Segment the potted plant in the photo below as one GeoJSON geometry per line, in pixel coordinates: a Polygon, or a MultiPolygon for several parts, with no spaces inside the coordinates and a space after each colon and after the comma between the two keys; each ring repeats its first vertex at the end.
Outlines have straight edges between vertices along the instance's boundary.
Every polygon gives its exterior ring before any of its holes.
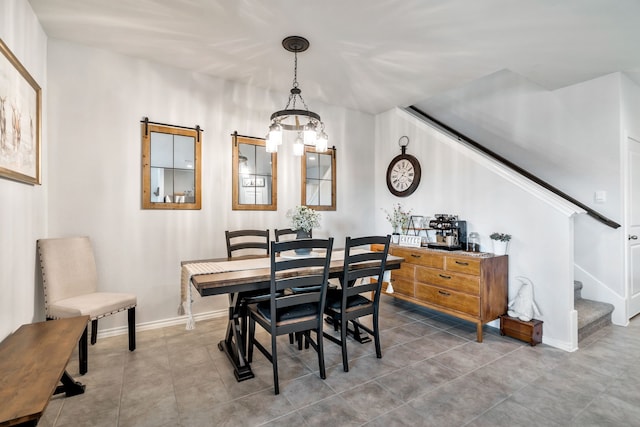
{"type": "Polygon", "coordinates": [[[396,203],[393,208],[391,213],[383,209],[386,214],[386,218],[389,222],[393,228],[392,241],[394,243],[398,243],[401,230],[407,227],[410,219],[411,209],[405,211],[400,203],[396,203]]]}
{"type": "Polygon", "coordinates": [[[287,216],[291,221],[291,228],[297,232],[297,237],[298,239],[310,237],[310,233],[312,229],[320,226],[320,213],[306,206],[301,206],[299,205],[287,212],[287,216]]]}
{"type": "Polygon", "coordinates": [[[494,254],[499,255],[505,255],[507,252],[508,244],[511,239],[511,235],[510,234],[494,232],[489,236],[492,241],[494,250],[494,254]]]}

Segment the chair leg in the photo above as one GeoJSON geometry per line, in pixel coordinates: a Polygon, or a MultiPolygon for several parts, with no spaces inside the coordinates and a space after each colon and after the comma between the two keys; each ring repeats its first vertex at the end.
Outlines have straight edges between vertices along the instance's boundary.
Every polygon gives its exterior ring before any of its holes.
{"type": "Polygon", "coordinates": [[[344,316],[341,320],[340,335],[341,333],[341,346],[343,362],[343,369],[345,373],[349,371],[348,363],[347,348],[347,337],[348,321],[345,321],[344,316]]]}
{"type": "Polygon", "coordinates": [[[320,330],[316,330],[316,336],[317,336],[316,340],[317,350],[319,362],[319,371],[321,379],[326,379],[326,374],[324,358],[323,339],[323,332],[320,330]]]}
{"type": "Polygon", "coordinates": [[[79,371],[80,375],[85,375],[88,369],[88,325],[84,330],[79,342],[78,350],[79,358],[79,371]]]}
{"type": "Polygon", "coordinates": [[[131,307],[133,308],[128,309],[128,327],[129,349],[130,351],[134,351],[136,348],[135,324],[135,307],[131,307]]]}
{"type": "Polygon", "coordinates": [[[374,340],[376,351],[376,355],[378,359],[382,358],[381,347],[380,339],[379,335],[378,314],[376,311],[373,316],[373,330],[374,340]]]}
{"type": "Polygon", "coordinates": [[[279,393],[278,366],[277,361],[277,343],[276,339],[277,337],[275,333],[271,334],[272,345],[272,349],[271,353],[272,357],[272,362],[274,382],[274,391],[277,396],[279,393]]]}
{"type": "Polygon", "coordinates": [[[98,320],[99,319],[93,319],[91,322],[91,345],[95,345],[95,344],[97,340],[98,320]]]}

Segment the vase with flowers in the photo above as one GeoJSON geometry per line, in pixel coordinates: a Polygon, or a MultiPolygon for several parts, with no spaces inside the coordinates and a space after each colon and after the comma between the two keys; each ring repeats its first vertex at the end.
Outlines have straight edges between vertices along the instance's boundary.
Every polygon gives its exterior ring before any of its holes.
{"type": "Polygon", "coordinates": [[[386,218],[389,222],[393,229],[392,240],[393,243],[398,243],[401,231],[407,227],[409,223],[411,213],[411,209],[406,210],[402,207],[401,203],[397,203],[393,205],[393,210],[389,212],[383,209],[386,214],[386,218]]]}
{"type": "MultiPolygon", "coordinates": [[[[291,228],[297,232],[297,239],[301,239],[310,238],[312,229],[320,226],[320,213],[306,206],[301,206],[299,205],[287,212],[287,216],[291,221],[291,228]]],[[[297,254],[310,253],[309,249],[303,249],[301,250],[296,250],[297,254]]]]}

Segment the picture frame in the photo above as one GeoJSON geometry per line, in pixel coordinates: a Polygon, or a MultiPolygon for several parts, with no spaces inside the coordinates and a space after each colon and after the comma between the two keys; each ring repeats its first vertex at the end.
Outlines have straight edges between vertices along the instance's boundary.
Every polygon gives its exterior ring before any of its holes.
{"type": "Polygon", "coordinates": [[[265,179],[262,177],[256,177],[254,178],[243,178],[242,182],[242,186],[245,187],[264,187],[265,185],[265,179]]]}
{"type": "Polygon", "coordinates": [[[41,89],[35,80],[3,41],[0,38],[0,105],[0,177],[33,185],[41,183],[41,89]]]}

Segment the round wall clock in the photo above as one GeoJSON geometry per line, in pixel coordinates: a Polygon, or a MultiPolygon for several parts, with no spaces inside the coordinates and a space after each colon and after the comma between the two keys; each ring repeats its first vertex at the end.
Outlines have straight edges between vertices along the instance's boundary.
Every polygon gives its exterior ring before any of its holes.
{"type": "Polygon", "coordinates": [[[391,193],[399,197],[406,197],[413,193],[419,185],[421,177],[421,168],[417,159],[413,156],[406,153],[406,148],[410,142],[408,136],[403,136],[399,139],[398,143],[401,148],[401,154],[393,158],[388,167],[386,178],[388,188],[391,193]]]}

